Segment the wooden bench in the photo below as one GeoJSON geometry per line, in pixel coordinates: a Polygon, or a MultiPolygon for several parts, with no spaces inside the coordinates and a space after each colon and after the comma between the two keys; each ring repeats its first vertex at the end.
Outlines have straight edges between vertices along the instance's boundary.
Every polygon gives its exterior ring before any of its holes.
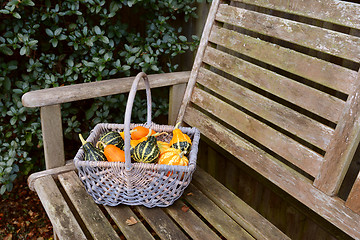
{"type": "MultiPolygon", "coordinates": [[[[177,120],[198,128],[204,137],[234,157],[240,162],[290,197],[354,239],[360,239],[360,173],[354,183],[346,199],[339,198],[338,193],[360,140],[360,78],[358,73],[360,56],[360,5],[348,2],[329,0],[320,1],[312,0],[305,1],[253,0],[213,1],[191,73],[185,72],[150,75],[151,87],[170,86],[171,120],[180,107],[177,120]],[[181,106],[176,102],[185,85],[187,85],[181,106]]],[[[243,201],[200,168],[196,170],[192,182],[181,198],[168,208],[153,208],[120,206],[106,207],[96,205],[85,190],[77,176],[72,162],[65,164],[63,148],[60,107],[61,103],[126,92],[130,89],[132,78],[124,78],[35,91],[23,95],[23,105],[29,107],[41,107],[41,117],[47,170],[29,176],[29,186],[36,191],[54,227],[54,231],[60,239],[118,239],[121,233],[128,239],[191,239],[287,239],[287,236],[243,201]],[[132,216],[139,222],[129,227],[125,221],[132,216]]]]}

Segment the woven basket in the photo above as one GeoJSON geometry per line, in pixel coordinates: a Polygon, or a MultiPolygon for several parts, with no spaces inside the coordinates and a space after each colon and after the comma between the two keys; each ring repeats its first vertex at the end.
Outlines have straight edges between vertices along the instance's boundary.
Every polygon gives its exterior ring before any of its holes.
{"type": "Polygon", "coordinates": [[[101,134],[108,131],[125,131],[125,163],[119,162],[93,161],[84,161],[84,151],[82,146],[78,151],[74,159],[75,166],[78,170],[78,174],[88,193],[92,196],[96,203],[111,206],[115,206],[119,204],[134,205],[143,205],[147,207],[165,207],[171,205],[174,201],[180,197],[185,189],[189,184],[196,167],[196,162],[200,133],[196,128],[192,128],[180,127],[180,130],[191,138],[192,144],[188,158],[189,162],[189,166],[181,166],[163,165],[151,163],[132,163],[130,155],[130,129],[142,124],[130,124],[131,112],[139,80],[143,78],[145,82],[147,98],[147,123],[143,125],[152,129],[158,132],[169,132],[167,138],[171,139],[174,126],[164,125],[159,125],[151,122],[151,96],[149,82],[145,73],[139,73],[136,77],[130,91],[126,107],[124,124],[111,124],[103,123],[97,124],[90,134],[86,141],[95,144],[98,140],[101,134]]]}

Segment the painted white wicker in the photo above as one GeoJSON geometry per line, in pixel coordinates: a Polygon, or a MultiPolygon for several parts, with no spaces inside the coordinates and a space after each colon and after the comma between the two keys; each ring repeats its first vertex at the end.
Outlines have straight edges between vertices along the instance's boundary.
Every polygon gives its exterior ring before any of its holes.
{"type": "Polygon", "coordinates": [[[103,123],[97,124],[90,134],[86,141],[95,144],[102,133],[112,130],[125,132],[125,163],[119,162],[93,161],[84,161],[84,151],[81,146],[74,159],[74,162],[80,178],[88,192],[98,204],[113,206],[120,204],[133,205],[143,205],[147,207],[165,207],[171,205],[174,201],[180,197],[185,189],[189,184],[196,167],[196,163],[200,133],[196,128],[179,127],[183,132],[189,135],[192,141],[192,145],[189,155],[189,166],[177,166],[163,165],[151,163],[132,163],[130,155],[130,129],[142,124],[130,124],[132,106],[135,96],[139,80],[143,78],[145,82],[147,97],[147,123],[144,125],[158,132],[169,132],[167,139],[171,138],[174,126],[164,125],[159,125],[151,122],[151,98],[150,87],[146,73],[139,73],[136,77],[130,91],[126,108],[124,124],[113,124],[103,123]]]}

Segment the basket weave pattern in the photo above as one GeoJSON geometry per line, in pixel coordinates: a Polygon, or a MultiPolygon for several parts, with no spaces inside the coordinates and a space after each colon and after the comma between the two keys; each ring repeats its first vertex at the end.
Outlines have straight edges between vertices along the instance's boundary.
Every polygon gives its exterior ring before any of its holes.
{"type": "MultiPolygon", "coordinates": [[[[132,104],[125,114],[125,124],[113,124],[103,123],[97,124],[90,134],[86,141],[95,145],[101,134],[110,131],[125,131],[125,154],[126,162],[88,161],[84,161],[84,151],[81,146],[73,160],[78,171],[79,176],[87,191],[93,198],[96,203],[111,206],[115,206],[119,204],[134,205],[143,205],[147,207],[165,207],[171,205],[174,201],[180,197],[185,189],[189,184],[196,167],[196,161],[200,136],[200,132],[195,128],[180,127],[181,131],[189,136],[192,141],[191,149],[188,158],[189,162],[188,166],[166,165],[151,163],[141,163],[131,162],[129,155],[129,130],[141,124],[130,124],[130,118],[128,111],[131,115],[132,104]]],[[[175,126],[163,125],[159,125],[151,122],[151,110],[150,92],[147,90],[148,100],[148,120],[145,126],[152,129],[157,132],[165,132],[169,133],[168,138],[170,137],[175,126]]],[[[147,81],[146,75],[142,73],[142,77],[147,81]]],[[[128,105],[132,100],[129,96],[128,105]]],[[[162,135],[157,138],[163,138],[162,135]]],[[[163,139],[157,140],[168,141],[163,139]]]]}

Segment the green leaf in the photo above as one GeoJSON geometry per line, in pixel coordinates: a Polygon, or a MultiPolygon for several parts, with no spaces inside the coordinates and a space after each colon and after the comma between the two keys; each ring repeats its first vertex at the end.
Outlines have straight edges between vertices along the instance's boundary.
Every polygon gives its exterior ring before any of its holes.
{"type": "Polygon", "coordinates": [[[96,27],[95,25],[94,30],[97,35],[100,35],[101,34],[101,30],[97,25],[96,27]]]}
{"type": "Polygon", "coordinates": [[[59,28],[54,31],[54,35],[56,36],[60,35],[61,31],[62,33],[62,28],[59,28]]]}
{"type": "Polygon", "coordinates": [[[47,28],[48,29],[45,29],[46,34],[51,37],[55,36],[54,35],[53,31],[47,28]]]}
{"type": "Polygon", "coordinates": [[[136,56],[131,56],[131,57],[127,59],[127,62],[130,66],[133,62],[134,64],[135,59],[136,61],[136,56]]]}
{"type": "Polygon", "coordinates": [[[27,47],[25,46],[23,46],[20,50],[20,55],[25,55],[27,51],[27,47]]]}
{"type": "Polygon", "coordinates": [[[13,55],[13,52],[10,48],[5,45],[1,46],[0,44],[0,52],[1,52],[7,55],[13,55]]]}
{"type": "Polygon", "coordinates": [[[18,19],[21,19],[21,17],[19,13],[15,12],[14,14],[13,12],[13,16],[18,19]]]}
{"type": "Polygon", "coordinates": [[[179,39],[183,42],[186,42],[187,40],[187,38],[186,37],[181,35],[180,37],[179,35],[179,39]]]}
{"type": "Polygon", "coordinates": [[[153,71],[159,71],[159,69],[156,65],[152,65],[151,68],[153,71]]]}
{"type": "Polygon", "coordinates": [[[2,185],[0,189],[0,195],[3,195],[4,194],[6,190],[6,186],[4,185],[2,185]]]}

